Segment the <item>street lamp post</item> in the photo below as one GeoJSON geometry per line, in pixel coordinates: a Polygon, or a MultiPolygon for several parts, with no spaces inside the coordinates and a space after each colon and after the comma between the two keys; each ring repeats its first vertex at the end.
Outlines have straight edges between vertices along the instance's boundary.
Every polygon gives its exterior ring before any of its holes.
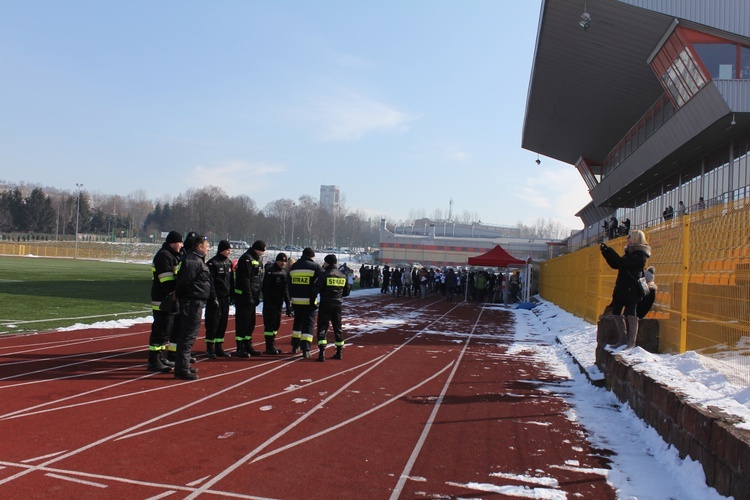
{"type": "Polygon", "coordinates": [[[78,237],[79,227],[80,199],[81,188],[84,186],[82,183],[76,183],[77,189],[78,189],[77,202],[76,224],[75,237],[74,255],[74,259],[77,259],[78,237]]]}

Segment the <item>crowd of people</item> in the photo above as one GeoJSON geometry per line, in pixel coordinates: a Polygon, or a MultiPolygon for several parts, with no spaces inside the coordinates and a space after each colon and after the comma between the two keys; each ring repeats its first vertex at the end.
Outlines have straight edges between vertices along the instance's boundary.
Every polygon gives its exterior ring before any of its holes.
{"type": "MultiPolygon", "coordinates": [[[[235,306],[235,357],[244,358],[281,354],[276,338],[284,314],[293,318],[290,352],[309,359],[315,343],[318,349],[317,361],[324,362],[328,328],[333,331],[336,352],[331,358],[341,360],[345,337],[342,330],[342,299],[348,296],[355,280],[354,271],[345,263],[339,264],[335,254],[325,255],[323,266],[315,262],[313,248],[305,248],[297,261],[280,251],[273,260],[264,264],[266,244],[257,239],[234,263],[230,256],[232,247],[229,241],[219,241],[215,256],[209,257],[210,244],[206,237],[190,231],[185,238],[177,231],[171,231],[153,259],[151,298],[153,321],[149,339],[147,370],[169,374],[174,369],[174,378],[182,380],[198,380],[197,368],[191,366],[196,360],[192,353],[202,321],[205,325],[206,359],[232,357],[224,348],[231,304],[235,306]],[[263,298],[264,352],[253,348],[253,335],[256,325],[256,309],[263,298]]],[[[506,293],[509,303],[520,301],[522,279],[517,269],[506,279],[505,275],[479,270],[443,268],[373,266],[363,265],[360,269],[360,288],[380,288],[381,293],[399,297],[425,297],[429,294],[439,294],[448,301],[468,299],[477,302],[503,302],[506,293]]]]}
{"type": "Polygon", "coordinates": [[[363,265],[360,269],[359,288],[380,288],[381,293],[390,294],[395,297],[415,297],[426,298],[428,293],[438,293],[448,301],[453,301],[456,296],[477,302],[503,302],[504,289],[508,288],[508,301],[512,304],[521,300],[521,276],[518,270],[514,271],[506,282],[505,275],[493,273],[483,270],[454,269],[453,267],[440,268],[410,267],[371,266],[363,265]]]}
{"type": "Polygon", "coordinates": [[[294,319],[291,347],[292,354],[302,353],[303,358],[310,358],[313,344],[317,341],[318,361],[324,362],[328,327],[333,330],[336,352],[331,358],[341,360],[344,343],[341,318],[343,298],[349,295],[353,279],[352,272],[345,264],[339,269],[336,254],[326,255],[322,266],[314,261],[315,251],[306,247],[296,262],[281,251],[273,261],[263,264],[266,246],[262,240],[255,241],[234,264],[230,258],[231,244],[224,240],[219,242],[215,256],[208,258],[210,245],[206,237],[191,232],[184,238],[178,231],[171,231],[153,259],[151,299],[153,319],[149,340],[147,370],[155,372],[167,373],[173,370],[175,380],[198,380],[192,348],[197,338],[205,308],[206,358],[232,357],[223,347],[231,304],[235,306],[235,357],[245,358],[283,353],[276,345],[276,338],[284,311],[294,319]],[[263,315],[265,346],[263,353],[253,348],[252,336],[256,325],[256,308],[260,303],[263,296],[263,315]]]}

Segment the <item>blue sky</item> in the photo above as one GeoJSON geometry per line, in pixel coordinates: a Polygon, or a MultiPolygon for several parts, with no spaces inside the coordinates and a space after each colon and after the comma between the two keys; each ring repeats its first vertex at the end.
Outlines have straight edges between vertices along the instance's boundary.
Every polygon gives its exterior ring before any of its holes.
{"type": "Polygon", "coordinates": [[[0,179],[74,190],[77,182],[91,192],[126,195],[142,188],[150,198],[161,199],[210,184],[232,195],[246,194],[261,208],[274,199],[319,196],[320,184],[338,184],[348,208],[397,221],[420,209],[429,216],[438,208],[446,213],[452,198],[454,214],[473,213],[483,221],[513,226],[519,220],[531,225],[540,217],[555,219],[574,229],[582,226],[574,214],[591,199],[574,167],[542,157],[542,166],[535,165],[536,154],[521,149],[521,134],[541,0],[401,0],[365,1],[225,0],[0,0],[0,179]]]}

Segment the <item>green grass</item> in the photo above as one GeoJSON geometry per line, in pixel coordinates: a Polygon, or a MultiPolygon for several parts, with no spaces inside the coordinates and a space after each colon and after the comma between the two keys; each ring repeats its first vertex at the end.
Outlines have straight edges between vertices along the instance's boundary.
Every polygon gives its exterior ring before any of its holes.
{"type": "Polygon", "coordinates": [[[150,265],[83,260],[10,257],[0,257],[0,334],[43,331],[79,323],[91,323],[124,317],[129,318],[150,315],[150,298],[151,276],[150,265]]]}

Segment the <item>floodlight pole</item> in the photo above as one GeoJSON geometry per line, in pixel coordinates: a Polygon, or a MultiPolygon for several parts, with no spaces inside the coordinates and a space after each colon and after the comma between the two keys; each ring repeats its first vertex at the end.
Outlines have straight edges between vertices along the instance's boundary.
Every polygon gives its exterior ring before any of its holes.
{"type": "Polygon", "coordinates": [[[77,189],[78,189],[77,202],[76,223],[75,238],[74,255],[74,259],[77,259],[78,237],[79,227],[80,199],[81,188],[84,186],[82,183],[76,183],[77,189]]]}

